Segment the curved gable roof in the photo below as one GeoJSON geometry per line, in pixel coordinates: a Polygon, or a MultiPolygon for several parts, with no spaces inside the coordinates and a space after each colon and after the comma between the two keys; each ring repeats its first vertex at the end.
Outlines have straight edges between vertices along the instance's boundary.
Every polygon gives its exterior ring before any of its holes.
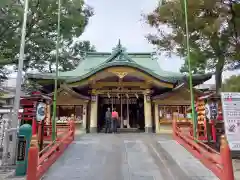
{"type": "Polygon", "coordinates": [[[164,77],[157,74],[153,71],[142,66],[136,63],[124,62],[124,61],[122,62],[114,62],[104,63],[98,66],[88,73],[82,76],[78,77],[74,77],[70,78],[67,80],[65,81],[68,83],[76,82],[87,78],[91,76],[100,71],[110,67],[122,66],[131,67],[135,68],[152,76],[156,78],[161,81],[175,84],[176,82],[177,81],[169,77],[164,77]]]}
{"type": "MultiPolygon", "coordinates": [[[[183,81],[186,76],[184,74],[171,72],[162,70],[156,58],[153,58],[152,53],[126,53],[126,49],[121,46],[120,40],[118,44],[113,50],[112,53],[104,53],[94,52],[88,53],[84,60],[80,61],[79,65],[73,70],[63,72],[59,72],[59,79],[68,82],[74,82],[82,80],[106,68],[116,66],[126,66],[135,68],[148,74],[156,78],[161,81],[171,83],[175,83],[179,81],[183,81]]],[[[35,74],[29,74],[28,72],[27,76],[31,79],[55,79],[55,73],[35,74]]],[[[193,80],[197,79],[199,81],[204,81],[210,79],[212,75],[194,75],[193,80]]]]}

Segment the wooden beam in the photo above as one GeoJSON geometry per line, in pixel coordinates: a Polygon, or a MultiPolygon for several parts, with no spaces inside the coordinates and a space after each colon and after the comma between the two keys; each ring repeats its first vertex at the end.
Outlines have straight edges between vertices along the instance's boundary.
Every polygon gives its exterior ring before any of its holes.
{"type": "MultiPolygon", "coordinates": [[[[89,93],[94,94],[108,94],[106,93],[115,94],[136,94],[134,93],[140,94],[144,94],[146,90],[144,89],[133,90],[123,89],[114,89],[110,90],[98,89],[99,90],[94,89],[91,91],[89,91],[89,93]]],[[[152,89],[151,91],[148,92],[153,93],[152,89]]]]}
{"type": "Polygon", "coordinates": [[[150,88],[150,85],[143,82],[142,82],[98,82],[94,83],[90,86],[93,88],[99,89],[105,87],[118,87],[119,85],[119,83],[120,83],[122,87],[138,87],[144,89],[150,88]]]}
{"type": "MultiPolygon", "coordinates": [[[[119,77],[121,78],[129,75],[130,76],[140,77],[146,81],[148,85],[147,89],[150,86],[154,85],[165,88],[173,88],[174,86],[172,83],[164,82],[149,75],[148,74],[138,70],[136,68],[126,67],[111,67],[106,69],[105,69],[102,71],[98,72],[90,77],[86,79],[79,81],[80,82],[69,83],[69,86],[75,87],[73,86],[89,85],[93,84],[94,85],[98,83],[96,80],[98,80],[98,78],[101,74],[105,72],[114,74],[119,77]]],[[[132,84],[135,82],[128,82],[132,84]]]]}

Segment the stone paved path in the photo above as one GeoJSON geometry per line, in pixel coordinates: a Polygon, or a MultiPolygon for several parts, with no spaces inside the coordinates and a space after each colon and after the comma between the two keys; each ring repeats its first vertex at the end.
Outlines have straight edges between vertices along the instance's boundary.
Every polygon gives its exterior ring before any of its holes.
{"type": "Polygon", "coordinates": [[[194,163],[198,161],[191,156],[190,160],[186,160],[189,156],[188,151],[181,154],[182,150],[180,145],[176,143],[172,145],[173,142],[170,135],[141,134],[88,134],[81,137],[78,137],[75,142],[71,145],[61,158],[52,166],[43,178],[43,180],[52,180],[56,179],[61,180],[75,180],[79,179],[84,180],[104,180],[108,179],[115,180],[213,180],[217,179],[210,173],[205,176],[202,173],[199,178],[198,175],[192,176],[188,173],[188,170],[195,171],[200,171],[203,173],[209,171],[203,166],[196,167],[194,163]],[[189,163],[188,167],[184,166],[180,167],[181,162],[184,158],[186,155],[185,163],[189,163]],[[193,166],[191,166],[192,160],[193,162],[193,166]]]}
{"type": "Polygon", "coordinates": [[[190,179],[195,180],[218,180],[218,178],[197,159],[191,154],[183,147],[179,145],[176,141],[172,140],[170,141],[160,141],[158,142],[165,151],[170,152],[174,149],[178,149],[173,153],[171,154],[172,158],[176,160],[175,161],[187,175],[190,179]]]}
{"type": "Polygon", "coordinates": [[[240,159],[235,159],[231,162],[233,162],[233,166],[234,170],[235,180],[240,180],[240,159]]]}

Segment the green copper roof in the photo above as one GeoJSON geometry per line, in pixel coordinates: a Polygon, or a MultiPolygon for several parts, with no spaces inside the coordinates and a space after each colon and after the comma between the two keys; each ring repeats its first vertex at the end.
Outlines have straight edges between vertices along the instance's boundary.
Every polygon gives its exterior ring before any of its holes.
{"type": "MultiPolygon", "coordinates": [[[[85,59],[80,62],[76,69],[69,71],[63,72],[59,72],[59,79],[65,80],[68,82],[75,82],[86,78],[105,68],[116,66],[126,66],[136,68],[147,73],[148,74],[162,81],[171,83],[175,83],[182,80],[185,76],[184,74],[166,71],[162,70],[156,58],[153,57],[152,53],[127,53],[125,48],[121,46],[120,40],[117,45],[113,50],[112,53],[100,52],[95,52],[87,53],[85,59]]],[[[42,74],[27,74],[28,78],[35,79],[54,79],[56,73],[46,73],[42,74]]],[[[202,76],[197,75],[192,79],[196,78],[200,80],[201,79],[205,80],[205,78],[210,79],[212,75],[202,76]]]]}

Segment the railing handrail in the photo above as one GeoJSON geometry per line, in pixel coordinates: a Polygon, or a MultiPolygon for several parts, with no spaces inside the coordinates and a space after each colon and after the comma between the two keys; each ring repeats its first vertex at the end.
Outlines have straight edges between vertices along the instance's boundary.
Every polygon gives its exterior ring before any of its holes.
{"type": "MultiPolygon", "coordinates": [[[[189,134],[184,135],[186,136],[190,139],[194,141],[208,150],[208,152],[213,152],[211,153],[219,154],[219,155],[221,154],[214,149],[208,146],[202,142],[200,141],[196,141],[193,136],[192,136],[189,134]]],[[[177,130],[181,132],[181,128],[177,126],[177,130]]]]}
{"type": "Polygon", "coordinates": [[[220,153],[219,153],[210,147],[203,143],[199,141],[194,140],[194,138],[188,134],[182,132],[180,126],[179,128],[175,120],[173,120],[173,135],[176,140],[189,151],[196,157],[208,168],[219,178],[222,180],[234,180],[234,176],[233,171],[230,149],[227,143],[225,138],[222,138],[223,144],[222,144],[220,149],[220,153]]]}
{"type": "Polygon", "coordinates": [[[37,165],[41,166],[41,165],[45,160],[49,158],[50,155],[51,157],[51,155],[58,147],[58,146],[68,138],[72,136],[72,131],[68,131],[70,132],[66,135],[59,141],[51,143],[51,149],[43,154],[39,159],[39,164],[37,165]]]}
{"type": "Polygon", "coordinates": [[[28,165],[27,176],[27,180],[39,180],[48,169],[59,157],[73,140],[74,140],[75,131],[74,122],[70,122],[69,126],[65,126],[65,128],[68,127],[68,133],[63,136],[63,137],[58,139],[54,142],[53,142],[46,147],[40,152],[39,152],[38,148],[34,147],[30,147],[29,152],[28,165]]]}
{"type": "MultiPolygon", "coordinates": [[[[210,152],[206,149],[205,148],[207,147],[203,146],[203,147],[200,145],[198,145],[202,143],[198,141],[194,141],[194,139],[189,135],[184,135],[180,132],[178,132],[181,137],[193,147],[200,153],[205,157],[208,158],[208,159],[216,164],[222,165],[221,164],[220,153],[215,153],[214,151],[210,152]],[[212,154],[217,155],[217,157],[215,156],[211,156],[214,155],[212,154]]],[[[208,149],[210,149],[209,147],[208,149]]]]}

